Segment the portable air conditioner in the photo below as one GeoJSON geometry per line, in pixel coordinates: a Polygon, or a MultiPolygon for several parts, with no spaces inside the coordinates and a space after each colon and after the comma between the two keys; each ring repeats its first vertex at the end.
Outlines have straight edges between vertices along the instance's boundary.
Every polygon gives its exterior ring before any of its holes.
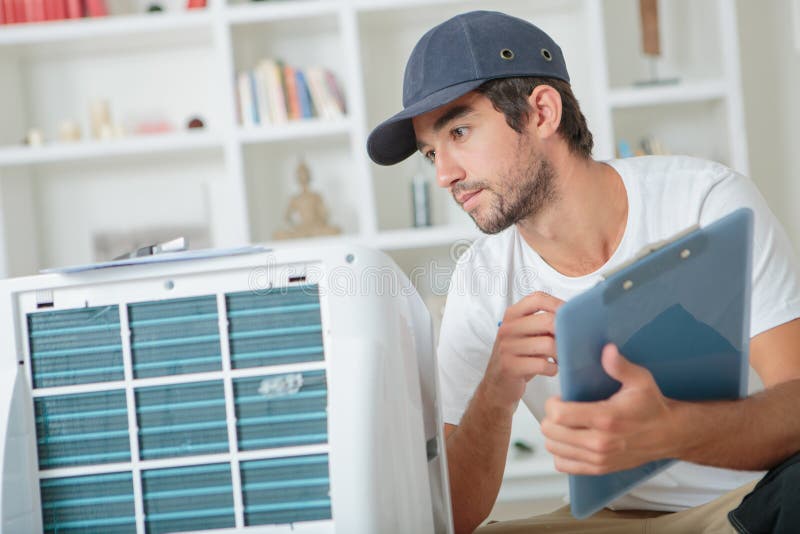
{"type": "MultiPolygon", "coordinates": [[[[146,263],[65,274],[50,274],[0,281],[0,458],[2,462],[1,508],[3,533],[135,532],[140,533],[203,531],[379,533],[448,533],[452,531],[443,434],[437,396],[437,377],[430,316],[412,285],[385,254],[358,247],[334,247],[315,250],[282,250],[190,260],[146,263]]],[[[162,260],[182,257],[162,254],[162,260]]]]}

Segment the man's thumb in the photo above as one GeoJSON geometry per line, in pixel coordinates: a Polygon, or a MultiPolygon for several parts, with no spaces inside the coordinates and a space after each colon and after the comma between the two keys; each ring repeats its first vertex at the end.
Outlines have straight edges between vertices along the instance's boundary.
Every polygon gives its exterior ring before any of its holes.
{"type": "Polygon", "coordinates": [[[624,384],[637,381],[646,377],[649,373],[646,369],[631,362],[624,357],[619,351],[616,345],[612,344],[607,344],[604,348],[602,354],[602,365],[607,374],[614,379],[624,384]]]}

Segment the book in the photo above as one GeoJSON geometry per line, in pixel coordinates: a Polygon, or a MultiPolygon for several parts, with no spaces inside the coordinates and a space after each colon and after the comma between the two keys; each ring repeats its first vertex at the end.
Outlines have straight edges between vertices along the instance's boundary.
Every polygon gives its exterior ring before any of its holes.
{"type": "Polygon", "coordinates": [[[294,68],[288,65],[284,65],[283,70],[285,90],[285,94],[289,119],[294,120],[298,119],[302,117],[297,88],[295,72],[294,68]]]}
{"type": "Polygon", "coordinates": [[[53,0],[53,20],[62,20],[66,19],[66,0],[53,0]]]}
{"type": "Polygon", "coordinates": [[[101,17],[109,15],[106,6],[105,0],[85,0],[86,9],[86,13],[88,17],[101,17]]]}
{"type": "Polygon", "coordinates": [[[263,61],[267,82],[267,90],[270,103],[270,109],[272,122],[276,124],[281,124],[287,122],[288,118],[284,94],[280,65],[274,59],[269,59],[263,61]]]}
{"type": "Polygon", "coordinates": [[[250,112],[252,116],[252,121],[254,125],[260,124],[260,120],[258,107],[257,94],[256,80],[254,72],[251,70],[247,72],[248,80],[250,88],[250,112]]]}
{"type": "Polygon", "coordinates": [[[70,19],[79,18],[83,17],[83,12],[81,0],[66,0],[66,17],[70,19]]]}
{"type": "Polygon", "coordinates": [[[302,118],[311,118],[316,116],[315,109],[314,109],[306,80],[305,73],[300,69],[296,69],[295,73],[296,75],[296,83],[300,104],[302,118]]]}
{"type": "Polygon", "coordinates": [[[237,83],[240,118],[241,125],[246,127],[253,126],[252,115],[250,111],[252,107],[252,97],[248,72],[241,72],[238,76],[237,83]]]}
{"type": "Polygon", "coordinates": [[[314,106],[317,109],[319,117],[325,119],[332,119],[336,117],[335,103],[333,101],[327,90],[324,71],[318,67],[308,68],[306,74],[307,80],[314,106]]]}
{"type": "Polygon", "coordinates": [[[272,123],[270,105],[270,100],[267,87],[268,83],[267,78],[267,74],[260,64],[252,71],[255,78],[255,88],[256,86],[255,96],[257,103],[258,112],[260,125],[266,125],[272,123]]]}
{"type": "Polygon", "coordinates": [[[346,104],[344,96],[339,84],[334,74],[329,70],[324,70],[328,89],[336,104],[336,109],[339,115],[342,115],[346,113],[346,104]]]}

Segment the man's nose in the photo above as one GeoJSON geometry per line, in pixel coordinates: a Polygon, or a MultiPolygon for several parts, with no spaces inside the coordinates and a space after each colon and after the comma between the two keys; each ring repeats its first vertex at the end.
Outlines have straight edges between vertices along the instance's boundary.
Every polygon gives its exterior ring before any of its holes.
{"type": "Polygon", "coordinates": [[[463,169],[452,156],[443,151],[436,153],[435,165],[436,171],[436,179],[439,186],[443,188],[448,188],[457,182],[465,178],[465,174],[463,169]]]}

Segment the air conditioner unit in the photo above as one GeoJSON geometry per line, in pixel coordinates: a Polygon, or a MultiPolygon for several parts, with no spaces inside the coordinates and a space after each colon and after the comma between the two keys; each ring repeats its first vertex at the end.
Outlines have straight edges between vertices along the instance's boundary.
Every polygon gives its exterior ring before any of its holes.
{"type": "Polygon", "coordinates": [[[359,247],[333,247],[314,250],[290,249],[183,261],[153,262],[73,273],[50,274],[0,281],[0,507],[3,533],[149,533],[199,531],[382,533],[450,533],[452,529],[432,330],[428,311],[406,277],[384,254],[359,247]]]}

